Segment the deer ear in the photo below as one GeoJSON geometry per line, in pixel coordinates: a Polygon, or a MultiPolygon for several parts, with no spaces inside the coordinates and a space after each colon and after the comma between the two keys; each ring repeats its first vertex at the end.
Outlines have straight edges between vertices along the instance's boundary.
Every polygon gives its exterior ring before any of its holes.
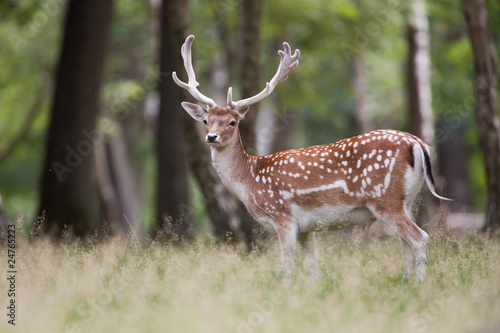
{"type": "Polygon", "coordinates": [[[191,117],[198,121],[203,121],[207,113],[206,109],[205,111],[201,106],[188,102],[182,102],[181,104],[184,109],[188,112],[191,117]]]}
{"type": "Polygon", "coordinates": [[[245,116],[250,107],[251,106],[244,106],[235,110],[239,113],[240,116],[240,119],[244,119],[245,116]]]}

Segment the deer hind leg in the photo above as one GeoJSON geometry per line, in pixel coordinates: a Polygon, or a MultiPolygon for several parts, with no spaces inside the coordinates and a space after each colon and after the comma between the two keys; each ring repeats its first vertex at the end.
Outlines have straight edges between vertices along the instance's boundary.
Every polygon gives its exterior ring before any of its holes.
{"type": "Polygon", "coordinates": [[[280,243],[282,268],[285,278],[291,278],[293,274],[295,267],[295,263],[297,248],[297,225],[293,223],[286,224],[282,222],[276,229],[280,243]]]}
{"type": "Polygon", "coordinates": [[[298,233],[298,239],[302,249],[302,254],[304,262],[305,267],[308,272],[312,278],[316,280],[319,278],[318,273],[318,267],[315,249],[315,236],[314,232],[309,232],[305,233],[298,233]]]}
{"type": "Polygon", "coordinates": [[[415,255],[415,263],[416,271],[415,269],[416,278],[417,282],[423,282],[426,276],[427,258],[427,248],[429,236],[426,232],[419,228],[422,234],[422,237],[416,252],[415,255]]]}
{"type": "Polygon", "coordinates": [[[413,249],[410,245],[410,244],[406,242],[407,241],[402,238],[401,239],[402,246],[403,248],[405,253],[406,261],[404,271],[404,277],[405,279],[409,278],[413,275],[415,266],[415,255],[413,249]]]}
{"type": "Polygon", "coordinates": [[[405,209],[401,209],[399,213],[389,213],[375,214],[398,234],[402,242],[406,257],[405,274],[412,274],[414,269],[417,282],[423,282],[426,274],[427,256],[426,257],[428,237],[427,233],[418,227],[413,221],[405,209]]]}

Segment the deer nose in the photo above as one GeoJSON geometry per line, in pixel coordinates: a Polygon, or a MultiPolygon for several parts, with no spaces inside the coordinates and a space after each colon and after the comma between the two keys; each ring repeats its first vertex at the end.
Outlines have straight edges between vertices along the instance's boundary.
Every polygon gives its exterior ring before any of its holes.
{"type": "Polygon", "coordinates": [[[207,142],[215,142],[217,140],[218,136],[217,134],[207,134],[206,138],[207,142]]]}

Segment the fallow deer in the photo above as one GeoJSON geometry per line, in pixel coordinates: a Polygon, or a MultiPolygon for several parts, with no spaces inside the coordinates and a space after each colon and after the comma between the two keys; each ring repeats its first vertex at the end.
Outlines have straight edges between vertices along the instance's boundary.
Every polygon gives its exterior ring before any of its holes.
{"type": "Polygon", "coordinates": [[[181,51],[188,77],[188,83],[180,81],[175,72],[171,73],[175,83],[186,90],[206,108],[187,102],[182,102],[182,107],[196,120],[205,124],[207,142],[211,148],[212,162],[222,182],[231,193],[244,203],[249,212],[259,223],[276,231],[281,245],[282,269],[285,277],[291,277],[294,271],[297,248],[297,242],[301,245],[306,268],[313,275],[317,274],[314,234],[316,230],[335,230],[379,219],[395,231],[401,239],[406,257],[404,273],[408,277],[415,269],[416,281],[423,281],[426,273],[426,250],[429,235],[412,221],[411,212],[416,197],[425,181],[432,194],[439,199],[450,200],[436,194],[431,168],[428,145],[414,135],[394,130],[378,130],[329,144],[278,152],[267,156],[249,156],[242,146],[238,125],[251,106],[271,94],[277,84],[286,80],[289,73],[297,67],[300,51],[296,49],[292,56],[290,47],[285,41],[283,50],[278,52],[281,58],[277,72],[262,92],[255,96],[238,101],[232,101],[232,89],[228,88],[227,107],[220,107],[210,98],[198,91],[196,78],[192,63],[191,49],[194,35],[186,38],[181,51]]]}

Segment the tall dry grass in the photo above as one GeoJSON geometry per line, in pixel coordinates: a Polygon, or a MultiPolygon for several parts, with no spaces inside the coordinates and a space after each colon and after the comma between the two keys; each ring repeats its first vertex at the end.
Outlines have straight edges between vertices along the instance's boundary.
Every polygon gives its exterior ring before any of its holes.
{"type": "MultiPolygon", "coordinates": [[[[17,248],[18,272],[17,291],[18,314],[16,327],[7,326],[6,315],[0,324],[0,332],[302,332],[500,332],[500,243],[478,235],[470,235],[459,241],[440,235],[431,235],[427,280],[422,284],[402,280],[404,255],[398,240],[393,237],[372,240],[368,243],[353,241],[334,233],[320,236],[318,250],[321,274],[318,282],[311,282],[299,260],[294,280],[288,285],[282,279],[278,246],[271,241],[262,249],[256,248],[249,255],[230,247],[196,243],[178,249],[162,242],[148,241],[139,246],[132,237],[128,240],[111,239],[105,243],[98,243],[93,239],[84,243],[73,240],[64,245],[55,245],[40,237],[29,242],[18,235],[17,248]]],[[[0,290],[4,296],[8,287],[6,279],[0,279],[0,290]]],[[[1,247],[0,255],[6,262],[6,247],[1,247]]]]}

